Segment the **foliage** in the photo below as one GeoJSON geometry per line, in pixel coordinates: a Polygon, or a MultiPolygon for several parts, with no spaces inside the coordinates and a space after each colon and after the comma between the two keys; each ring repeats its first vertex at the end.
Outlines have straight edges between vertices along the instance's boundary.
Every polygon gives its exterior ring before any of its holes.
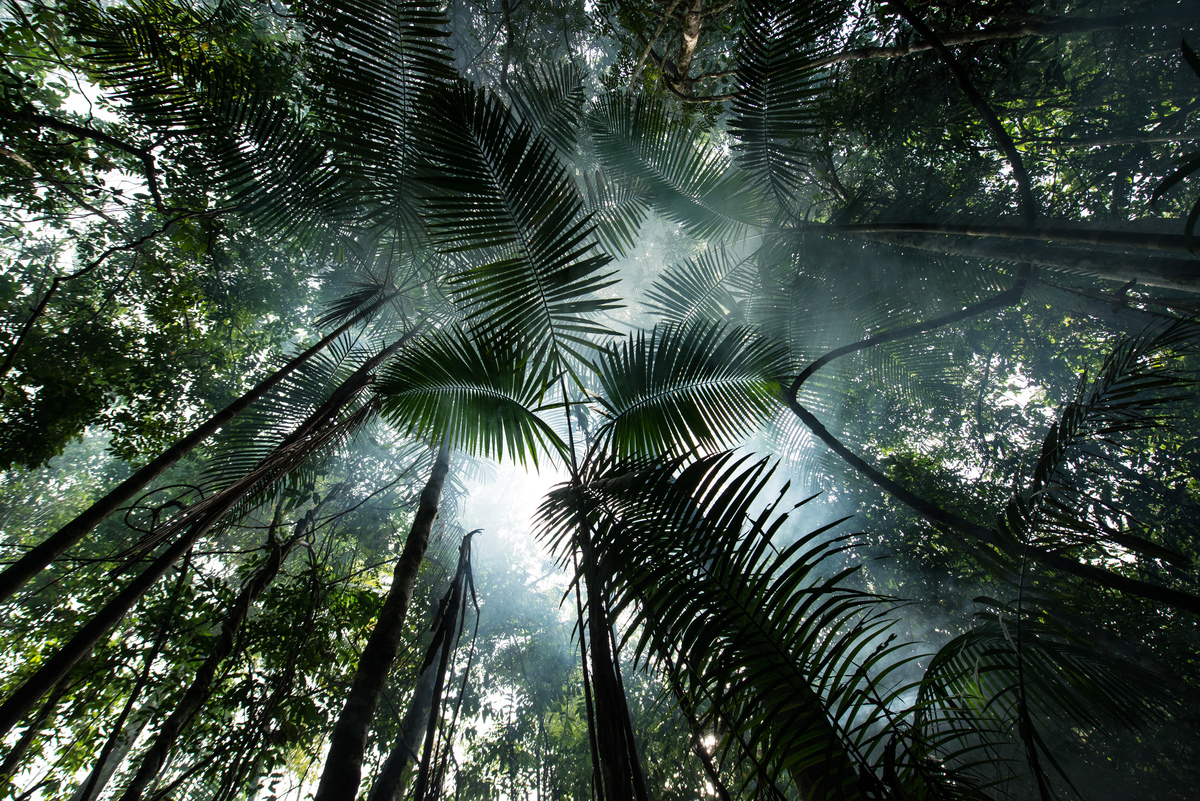
{"type": "Polygon", "coordinates": [[[1181,799],[1195,786],[1198,491],[1195,270],[1173,216],[1185,216],[1166,146],[1187,136],[1190,112],[1165,47],[1196,20],[1160,3],[1131,10],[1007,4],[599,3],[593,32],[582,3],[392,0],[279,4],[9,0],[1,20],[0,161],[3,340],[0,508],[7,562],[23,559],[117,481],[139,481],[129,498],[59,549],[4,604],[1,792],[24,798],[124,796],[149,764],[148,797],[303,797],[336,768],[318,764],[396,593],[411,592],[386,665],[375,667],[382,703],[361,712],[363,749],[346,760],[378,777],[421,699],[424,668],[439,668],[415,792],[426,797],[910,799],[1089,796],[1105,778],[1181,799]],[[513,555],[493,553],[473,579],[453,568],[469,474],[487,457],[563,472],[533,524],[560,571],[535,581],[513,555]],[[413,589],[387,578],[418,540],[406,541],[439,445],[453,467],[413,589]],[[262,393],[145,480],[124,465],[163,451],[257,385],[262,393]],[[152,740],[177,710],[187,721],[157,766],[152,740]],[[1012,214],[1021,195],[1036,196],[1037,227],[1012,214]],[[646,251],[654,225],[680,258],[646,251]],[[478,632],[467,635],[467,599],[479,600],[478,632]]]}

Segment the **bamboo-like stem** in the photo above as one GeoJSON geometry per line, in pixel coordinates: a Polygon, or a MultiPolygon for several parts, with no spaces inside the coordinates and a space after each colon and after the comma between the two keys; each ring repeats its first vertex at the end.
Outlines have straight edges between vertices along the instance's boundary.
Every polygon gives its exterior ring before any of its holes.
{"type": "Polygon", "coordinates": [[[394,568],[392,585],[360,659],[351,688],[331,736],[330,747],[314,801],[355,801],[360,783],[363,754],[371,722],[390,669],[400,645],[404,624],[421,564],[426,551],[450,462],[449,440],[443,440],[428,481],[420,496],[420,502],[402,553],[394,568]]]}
{"type": "MultiPolygon", "coordinates": [[[[53,560],[78,542],[117,510],[131,501],[156,478],[285,379],[357,323],[365,319],[396,294],[383,297],[358,313],[280,368],[148,463],[49,537],[28,551],[0,574],[0,602],[10,597],[30,579],[46,568],[53,560]]],[[[420,328],[419,324],[400,340],[406,342],[420,328]]]]}

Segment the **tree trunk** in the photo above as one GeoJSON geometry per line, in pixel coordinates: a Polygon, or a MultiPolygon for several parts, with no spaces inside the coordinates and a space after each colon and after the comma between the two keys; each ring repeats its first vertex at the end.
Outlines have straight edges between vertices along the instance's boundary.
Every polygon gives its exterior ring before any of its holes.
{"type": "Polygon", "coordinates": [[[114,744],[94,770],[72,795],[69,801],[96,801],[117,769],[122,763],[150,719],[155,701],[145,706],[125,724],[114,744]]]}
{"type": "MultiPolygon", "coordinates": [[[[363,365],[315,412],[288,438],[246,476],[225,489],[192,507],[186,519],[167,526],[165,537],[187,529],[180,537],[99,611],[65,644],[0,705],[0,739],[4,736],[61,677],[112,628],[118,624],[137,601],[196,541],[210,530],[252,491],[266,481],[280,478],[306,462],[315,452],[361,421],[363,414],[357,413],[346,421],[336,422],[337,414],[370,382],[370,371],[406,344],[418,326],[363,365]]],[[[155,539],[134,550],[136,554],[149,553],[162,539],[155,539]]]]}
{"type": "Polygon", "coordinates": [[[1081,274],[1124,283],[1135,278],[1142,285],[1196,292],[1200,287],[1200,261],[1193,259],[1129,255],[1107,251],[1088,250],[1050,245],[1040,242],[1015,242],[1007,240],[976,239],[960,236],[932,236],[925,234],[882,233],[869,236],[874,241],[911,249],[1015,263],[1026,263],[1049,269],[1081,274]]]}
{"type": "Polygon", "coordinates": [[[703,17],[701,0],[692,0],[691,4],[684,13],[684,17],[680,32],[681,40],[676,62],[676,77],[677,91],[684,96],[691,96],[693,82],[689,77],[690,67],[699,38],[703,17]]]}
{"type": "Polygon", "coordinates": [[[17,773],[18,768],[41,730],[71,685],[70,676],[66,676],[58,682],[50,696],[30,722],[19,740],[6,755],[0,766],[0,794],[9,789],[7,785],[17,773]]]}
{"type": "Polygon", "coordinates": [[[591,540],[590,527],[584,517],[580,534],[581,555],[585,569],[585,582],[587,605],[587,628],[591,666],[591,679],[595,709],[596,738],[600,761],[600,775],[602,783],[601,801],[648,801],[648,794],[632,735],[628,706],[619,675],[619,665],[612,647],[611,626],[608,618],[602,577],[598,575],[598,555],[591,540]]]}
{"type": "Polygon", "coordinates": [[[405,777],[410,771],[410,766],[417,762],[423,737],[428,725],[438,667],[431,662],[420,675],[408,710],[402,722],[400,733],[379,774],[369,793],[367,801],[397,801],[404,791],[405,777]]]}
{"type": "MultiPolygon", "coordinates": [[[[812,226],[809,230],[817,232],[874,238],[877,234],[924,234],[934,241],[937,236],[960,236],[1045,242],[1054,241],[1079,245],[1102,246],[1130,250],[1144,250],[1183,253],[1191,253],[1191,238],[1183,235],[1079,228],[1041,226],[954,224],[885,222],[865,224],[812,226]]],[[[1200,261],[1195,261],[1196,270],[1200,270],[1200,261]]]]}
{"type": "Polygon", "coordinates": [[[353,683],[345,704],[332,733],[330,748],[314,801],[355,801],[361,779],[361,764],[367,736],[379,698],[400,644],[404,623],[419,570],[426,551],[450,460],[449,441],[444,440],[434,463],[430,478],[421,494],[419,506],[403,551],[395,566],[392,584],[376,624],[362,653],[353,683]]]}
{"type": "Polygon", "coordinates": [[[28,580],[46,568],[54,559],[76,543],[119,508],[127,504],[154,479],[286,378],[335,339],[373,312],[394,295],[382,298],[354,316],[257,385],[148,463],[50,537],[31,549],[0,574],[0,602],[10,597],[28,580]]]}
{"type": "MultiPolygon", "coordinates": [[[[218,669],[233,650],[239,630],[257,599],[274,580],[291,550],[312,522],[312,511],[296,524],[293,536],[284,543],[274,542],[264,563],[246,583],[228,611],[220,632],[207,657],[198,670],[191,684],[157,734],[129,785],[120,797],[121,801],[138,801],[150,783],[157,776],[179,736],[190,723],[207,698],[218,669]]],[[[272,540],[276,525],[272,525],[272,540]]]]}

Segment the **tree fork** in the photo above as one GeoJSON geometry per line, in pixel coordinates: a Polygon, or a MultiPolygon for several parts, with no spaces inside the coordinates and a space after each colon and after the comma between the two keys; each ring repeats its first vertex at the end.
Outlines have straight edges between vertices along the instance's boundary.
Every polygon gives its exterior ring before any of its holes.
{"type": "Polygon", "coordinates": [[[0,574],[0,603],[9,598],[25,583],[43,570],[56,558],[79,541],[110,515],[129,502],[154,479],[289,376],[312,357],[356,324],[377,310],[382,304],[395,297],[395,293],[380,299],[345,322],[232,403],[209,419],[128,478],[54,534],[32,548],[0,574]]]}
{"type": "Polygon", "coordinates": [[[394,569],[392,585],[360,659],[351,688],[331,736],[330,748],[314,801],[355,801],[361,779],[361,766],[366,740],[379,698],[398,649],[417,576],[427,548],[450,461],[449,440],[443,440],[428,481],[420,496],[420,502],[402,553],[394,569]]]}

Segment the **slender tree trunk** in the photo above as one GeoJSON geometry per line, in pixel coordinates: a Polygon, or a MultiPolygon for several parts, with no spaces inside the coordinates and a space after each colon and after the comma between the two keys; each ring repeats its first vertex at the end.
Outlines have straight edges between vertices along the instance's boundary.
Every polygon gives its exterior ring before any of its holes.
{"type": "Polygon", "coordinates": [[[77,789],[69,801],[95,801],[100,795],[129,752],[149,721],[153,710],[153,704],[157,702],[152,694],[152,701],[141,709],[126,722],[111,748],[84,782],[77,789]]]}
{"type": "MultiPolygon", "coordinates": [[[[201,537],[209,531],[253,490],[265,481],[277,479],[305,463],[316,451],[362,419],[370,410],[365,408],[344,422],[337,422],[338,412],[370,383],[372,370],[408,342],[418,326],[363,365],[343,384],[330,400],[315,412],[283,443],[246,476],[219,493],[192,507],[188,518],[168,527],[166,537],[184,530],[180,537],[99,611],[69,640],[0,705],[0,739],[4,736],[61,677],[112,628],[118,624],[141,596],[201,537]]],[[[135,551],[138,555],[153,549],[161,539],[154,539],[135,551]]]]}
{"type": "Polygon", "coordinates": [[[580,540],[584,568],[587,605],[587,627],[591,661],[591,680],[595,707],[596,735],[603,792],[599,797],[605,801],[649,801],[634,741],[630,740],[632,732],[627,701],[621,685],[616,657],[612,648],[611,629],[606,607],[602,579],[598,574],[598,555],[592,542],[590,527],[584,517],[580,540]]]}
{"type": "MultiPolygon", "coordinates": [[[[927,223],[884,222],[868,224],[813,226],[814,232],[870,237],[880,234],[923,234],[931,236],[960,236],[1045,242],[1058,242],[1081,245],[1110,247],[1122,249],[1190,253],[1191,242],[1189,237],[1172,234],[1044,226],[966,225],[927,223]]],[[[1196,269],[1200,271],[1200,260],[1196,260],[1196,269]]]]}
{"type": "Polygon", "coordinates": [[[395,566],[392,584],[378,619],[361,656],[354,680],[345,704],[332,733],[330,748],[314,801],[355,801],[361,779],[361,766],[366,740],[378,701],[400,644],[404,623],[421,563],[425,555],[450,461],[449,440],[443,441],[427,483],[421,494],[419,506],[403,551],[395,566]]]}
{"type": "Polygon", "coordinates": [[[370,791],[367,801],[396,801],[404,791],[405,777],[411,766],[419,761],[419,749],[429,721],[438,666],[431,662],[420,675],[408,710],[402,722],[398,737],[370,791]]]}
{"type": "Polygon", "coordinates": [[[1040,242],[1017,242],[1009,240],[980,239],[958,236],[931,236],[927,234],[882,233],[869,236],[872,240],[905,248],[1015,263],[1026,263],[1054,270],[1091,275],[1098,278],[1126,283],[1133,279],[1146,286],[1193,291],[1200,289],[1200,261],[1187,258],[1170,258],[1081,249],[1050,245],[1040,242]]]}
{"type": "Polygon", "coordinates": [[[12,780],[27,753],[38,735],[71,685],[71,676],[66,676],[58,682],[53,691],[26,728],[21,737],[0,763],[0,793],[7,789],[6,784],[12,780]]]}
{"type": "MultiPolygon", "coordinates": [[[[462,551],[460,551],[459,568],[438,612],[440,626],[433,645],[438,651],[431,698],[431,710],[440,710],[451,653],[454,649],[459,622],[463,588],[460,581],[462,574],[462,551]]],[[[414,801],[426,801],[433,773],[433,760],[438,723],[438,712],[433,712],[424,731],[424,742],[419,769],[413,795],[414,801]]]]}
{"type": "Polygon", "coordinates": [[[145,657],[143,667],[133,688],[130,692],[110,736],[101,750],[96,765],[74,795],[71,801],[92,801],[97,797],[144,727],[150,712],[149,707],[143,708],[133,721],[128,721],[132,708],[148,683],[154,662],[160,653],[170,627],[175,620],[178,600],[183,589],[191,566],[190,552],[183,565],[171,593],[167,611],[156,635],[151,648],[145,657]]]}
{"type": "Polygon", "coordinates": [[[373,312],[394,295],[390,295],[379,300],[350,319],[285,365],[136,472],[54,534],[30,550],[0,574],[0,602],[10,597],[28,580],[46,568],[54,559],[80,540],[115,511],[129,502],[159,475],[272,389],[335,339],[373,312]]]}
{"type": "MultiPolygon", "coordinates": [[[[274,580],[290,552],[312,522],[312,511],[296,524],[292,537],[284,543],[274,542],[264,563],[246,583],[227,613],[220,632],[207,657],[198,670],[191,684],[158,732],[153,742],[145,753],[136,773],[120,798],[121,801],[138,801],[160,771],[179,736],[190,723],[208,696],[219,667],[233,651],[239,630],[259,596],[274,580]]],[[[273,540],[278,519],[270,531],[273,540]]]]}

